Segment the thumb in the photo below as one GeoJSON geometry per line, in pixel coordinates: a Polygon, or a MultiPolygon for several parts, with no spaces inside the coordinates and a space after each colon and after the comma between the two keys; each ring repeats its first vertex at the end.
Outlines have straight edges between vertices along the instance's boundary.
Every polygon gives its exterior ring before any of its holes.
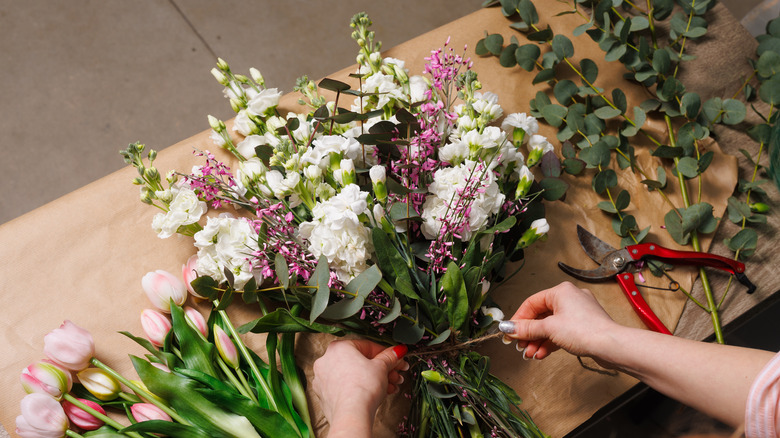
{"type": "Polygon", "coordinates": [[[381,362],[386,368],[387,372],[389,372],[396,368],[396,367],[408,350],[406,346],[402,344],[393,347],[389,347],[377,354],[372,360],[381,362]]]}
{"type": "Polygon", "coordinates": [[[521,319],[519,320],[510,320],[501,322],[500,330],[505,333],[514,338],[529,341],[548,338],[549,334],[542,320],[528,319],[521,319]]]}

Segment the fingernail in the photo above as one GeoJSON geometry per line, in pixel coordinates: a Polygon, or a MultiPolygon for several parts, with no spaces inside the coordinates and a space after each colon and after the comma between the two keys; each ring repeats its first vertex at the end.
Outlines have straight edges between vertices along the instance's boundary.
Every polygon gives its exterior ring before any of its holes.
{"type": "Polygon", "coordinates": [[[404,357],[408,351],[408,347],[407,346],[403,344],[399,344],[399,345],[394,346],[392,350],[398,359],[400,359],[404,357]]]}
{"type": "Polygon", "coordinates": [[[504,321],[501,321],[498,326],[499,330],[504,333],[510,334],[514,334],[516,329],[516,325],[515,325],[514,321],[508,320],[504,321]]]}
{"type": "Polygon", "coordinates": [[[526,356],[526,351],[524,350],[526,350],[524,347],[522,354],[523,352],[522,356],[524,360],[529,360],[530,358],[526,356]]]}
{"type": "Polygon", "coordinates": [[[513,339],[506,335],[505,334],[502,338],[502,340],[503,344],[507,345],[512,343],[513,339]]]}
{"type": "Polygon", "coordinates": [[[520,347],[520,345],[518,344],[515,345],[516,350],[524,355],[525,349],[525,347],[520,347]]]}
{"type": "Polygon", "coordinates": [[[537,355],[539,351],[537,349],[537,352],[533,355],[532,359],[536,360],[540,360],[542,359],[538,359],[537,356],[537,355]]]}
{"type": "Polygon", "coordinates": [[[399,386],[404,383],[405,379],[402,375],[399,375],[399,381],[395,384],[398,385],[399,385],[399,386]]]}
{"type": "Polygon", "coordinates": [[[404,361],[401,366],[400,369],[400,371],[407,371],[411,368],[410,367],[409,363],[404,361]]]}

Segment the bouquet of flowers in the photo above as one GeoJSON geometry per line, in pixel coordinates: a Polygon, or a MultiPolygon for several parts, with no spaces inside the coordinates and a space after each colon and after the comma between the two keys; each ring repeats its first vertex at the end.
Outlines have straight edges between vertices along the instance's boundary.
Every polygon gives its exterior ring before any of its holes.
{"type": "Polygon", "coordinates": [[[413,365],[412,411],[398,430],[400,434],[422,436],[544,436],[520,407],[521,400],[512,389],[489,373],[489,359],[471,350],[481,340],[493,337],[495,322],[504,317],[491,301],[490,292],[513,275],[509,263],[523,260],[523,251],[549,231],[541,199],[551,199],[529,169],[543,162],[560,167],[547,139],[539,134],[536,119],[523,113],[504,115],[496,94],[484,92],[468,58],[445,45],[428,56],[423,76],[410,76],[401,59],[383,58],[366,14],[358,14],[351,20],[352,36],[359,44],[358,69],[351,77],[353,85],[328,78],[316,84],[304,76],[296,84],[301,112],[279,113],[280,90],[267,88],[260,72],[251,68],[249,76],[234,73],[222,59],[212,71],[237,114],[230,133],[225,123],[209,115],[213,142],[233,155],[232,163],[221,162],[211,151],[196,151],[206,162],[187,173],[169,172],[164,179],[153,163],[157,154],[137,142],[121,152],[126,162],[137,168],[142,201],[161,209],[151,224],[161,239],[177,233],[193,237],[197,253],[184,267],[185,279],[195,293],[224,309],[238,292],[246,303],[259,305],[262,316],[238,329],[242,332],[267,333],[321,332],[339,335],[353,333],[387,344],[409,344],[413,365]],[[219,214],[207,214],[208,208],[219,209],[219,214]]]}
{"type": "Polygon", "coordinates": [[[295,366],[293,354],[294,332],[268,337],[268,363],[245,347],[226,311],[215,308],[207,321],[196,308],[184,306],[188,294],[184,283],[172,274],[159,270],[145,275],[141,284],[156,309],[145,309],[140,316],[145,338],[122,332],[147,350],[146,358],[129,356],[140,380],[129,379],[95,357],[95,345],[91,333],[68,320],[44,337],[44,353],[47,358],[29,365],[21,374],[21,382],[28,395],[21,401],[21,415],[16,418],[17,432],[22,438],[101,437],[125,437],[142,438],[162,434],[166,436],[187,438],[230,437],[309,437],[312,431],[303,385],[295,366]],[[276,366],[277,354],[281,362],[281,373],[276,366]]]}

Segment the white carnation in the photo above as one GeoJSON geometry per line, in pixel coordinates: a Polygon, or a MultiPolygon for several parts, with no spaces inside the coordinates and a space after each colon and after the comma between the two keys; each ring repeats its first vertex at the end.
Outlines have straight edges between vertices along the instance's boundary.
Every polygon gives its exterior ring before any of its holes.
{"type": "Polygon", "coordinates": [[[538,122],[535,118],[524,113],[514,113],[507,116],[502,123],[501,129],[511,135],[514,129],[517,128],[522,129],[526,134],[523,140],[527,141],[530,136],[534,135],[538,132],[539,128],[538,122]]]}
{"type": "Polygon", "coordinates": [[[165,213],[159,213],[153,218],[152,225],[153,228],[160,238],[167,238],[174,234],[180,226],[190,225],[199,221],[201,217],[207,210],[207,206],[205,202],[199,200],[193,190],[185,187],[172,189],[172,201],[169,205],[169,210],[165,213]]]}
{"type": "Polygon", "coordinates": [[[250,99],[247,105],[247,111],[255,115],[262,116],[266,115],[272,109],[278,105],[282,94],[276,87],[262,90],[250,99]]]}
{"type": "Polygon", "coordinates": [[[541,135],[532,135],[528,142],[528,146],[530,150],[541,150],[541,154],[543,155],[548,152],[554,150],[554,146],[547,140],[547,138],[541,135]]]}

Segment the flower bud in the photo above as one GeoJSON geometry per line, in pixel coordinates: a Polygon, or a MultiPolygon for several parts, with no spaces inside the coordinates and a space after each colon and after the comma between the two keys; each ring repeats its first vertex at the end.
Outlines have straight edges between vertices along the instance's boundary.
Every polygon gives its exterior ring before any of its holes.
{"type": "Polygon", "coordinates": [[[228,78],[227,77],[223,72],[216,68],[212,68],[211,73],[220,85],[226,86],[229,82],[228,78]]]}
{"type": "Polygon", "coordinates": [[[387,200],[387,188],[385,183],[386,179],[386,168],[381,165],[375,165],[370,168],[369,173],[372,182],[373,190],[375,196],[378,202],[383,203],[387,200]]]}
{"type": "Polygon", "coordinates": [[[519,199],[527,195],[529,191],[534,180],[534,175],[527,166],[523,166],[518,172],[519,179],[515,194],[515,199],[519,199]]]}
{"type": "Polygon", "coordinates": [[[193,254],[193,255],[189,257],[186,263],[182,265],[182,274],[183,282],[189,293],[198,298],[205,298],[197,293],[194,289],[191,284],[194,280],[198,278],[197,270],[198,258],[197,254],[193,254]]]}
{"type": "Polygon", "coordinates": [[[70,391],[72,387],[72,378],[69,370],[48,360],[42,360],[26,367],[22,372],[20,379],[25,392],[30,393],[42,393],[50,396],[57,400],[61,400],[62,396],[70,391]]]}
{"type": "Polygon", "coordinates": [[[187,294],[187,290],[183,282],[172,274],[163,270],[156,271],[147,273],[142,279],[142,287],[153,305],[165,313],[170,313],[171,300],[176,305],[182,305],[186,300],[187,294]]]}
{"type": "Polygon", "coordinates": [[[170,416],[155,405],[148,403],[135,403],[130,407],[131,413],[135,420],[140,423],[141,422],[155,420],[172,421],[170,416]]]}
{"type": "Polygon", "coordinates": [[[218,68],[223,71],[230,71],[230,69],[228,63],[222,59],[223,58],[218,57],[217,62],[217,68],[218,68]]]}
{"type": "Polygon", "coordinates": [[[247,76],[239,74],[234,74],[234,79],[240,83],[245,84],[249,82],[249,80],[247,76]]]}
{"type": "Polygon", "coordinates": [[[144,180],[139,177],[137,177],[133,179],[132,183],[135,185],[140,185],[144,184],[144,180]]]}
{"type": "Polygon", "coordinates": [[[164,345],[166,337],[172,328],[172,324],[166,315],[158,311],[151,309],[146,309],[142,311],[141,318],[141,324],[148,340],[154,345],[161,348],[164,345]]]}
{"type": "Polygon", "coordinates": [[[484,316],[489,316],[495,321],[499,321],[503,320],[505,315],[498,307],[491,307],[481,306],[481,310],[484,316]]]}
{"type": "Polygon", "coordinates": [[[448,383],[451,381],[440,373],[436,371],[432,370],[421,371],[421,376],[428,381],[434,383],[448,383]]]}
{"type": "Polygon", "coordinates": [[[200,312],[193,308],[188,306],[184,308],[185,317],[187,321],[192,327],[200,332],[204,337],[208,337],[208,331],[207,324],[204,317],[200,312]]]}
{"type": "Polygon", "coordinates": [[[757,202],[759,203],[752,203],[750,204],[750,208],[751,212],[760,213],[765,213],[769,211],[770,209],[769,205],[765,203],[757,202]]]}
{"type": "Polygon", "coordinates": [[[23,398],[20,405],[21,415],[16,417],[16,433],[23,438],[33,437],[54,438],[59,438],[64,436],[69,425],[68,419],[62,407],[59,402],[47,395],[38,393],[29,394],[23,398]]]}
{"type": "Polygon", "coordinates": [[[235,345],[231,339],[220,326],[215,324],[213,327],[214,340],[220,355],[224,361],[234,369],[238,367],[239,363],[239,356],[235,345]]]}
{"type": "Polygon", "coordinates": [[[215,131],[215,132],[220,133],[224,130],[224,124],[218,119],[211,115],[207,116],[210,127],[215,131]]]}
{"type": "MultiPolygon", "coordinates": [[[[143,393],[135,393],[139,398],[145,402],[151,402],[150,397],[156,402],[163,404],[167,403],[161,398],[152,393],[141,380],[131,380],[131,384],[132,383],[143,391],[146,391],[143,393]]],[[[152,366],[168,373],[172,371],[165,365],[154,362],[149,362],[152,366]]]]}
{"type": "Polygon", "coordinates": [[[242,110],[242,106],[240,101],[236,99],[230,99],[229,102],[230,102],[231,108],[234,112],[238,113],[242,110]]]}
{"type": "MultiPolygon", "coordinates": [[[[97,418],[90,413],[75,405],[68,401],[64,401],[62,406],[69,420],[78,427],[88,431],[95,430],[101,427],[104,423],[103,421],[97,418]]],[[[106,414],[105,410],[98,404],[93,401],[84,399],[77,399],[82,403],[88,406],[98,412],[104,415],[106,414]]]]}
{"type": "Polygon", "coordinates": [[[518,249],[525,248],[536,241],[543,236],[549,231],[549,225],[545,219],[541,218],[533,221],[529,229],[525,231],[525,232],[521,238],[518,242],[517,247],[518,249]]]}
{"type": "Polygon", "coordinates": [[[88,368],[76,373],[81,384],[93,395],[101,401],[109,401],[115,399],[121,390],[120,384],[110,375],[104,370],[97,368],[88,368]]]}
{"type": "Polygon", "coordinates": [[[156,181],[154,180],[159,180],[160,176],[159,171],[154,167],[150,167],[145,170],[144,175],[147,180],[156,181]]]}
{"type": "Polygon", "coordinates": [[[69,370],[76,371],[82,370],[88,366],[90,360],[94,355],[95,348],[93,338],[89,332],[66,319],[59,328],[52,331],[44,337],[44,354],[51,360],[69,370]]]}
{"type": "Polygon", "coordinates": [[[140,193],[140,198],[141,202],[147,204],[151,205],[153,202],[153,192],[147,187],[145,186],[141,188],[140,193]]]}
{"type": "Polygon", "coordinates": [[[250,75],[255,82],[263,88],[265,83],[264,78],[260,72],[260,71],[253,67],[249,69],[250,75]]]}
{"type": "Polygon", "coordinates": [[[343,186],[356,183],[356,174],[354,164],[352,159],[342,159],[339,165],[341,177],[341,182],[343,186]]]}

